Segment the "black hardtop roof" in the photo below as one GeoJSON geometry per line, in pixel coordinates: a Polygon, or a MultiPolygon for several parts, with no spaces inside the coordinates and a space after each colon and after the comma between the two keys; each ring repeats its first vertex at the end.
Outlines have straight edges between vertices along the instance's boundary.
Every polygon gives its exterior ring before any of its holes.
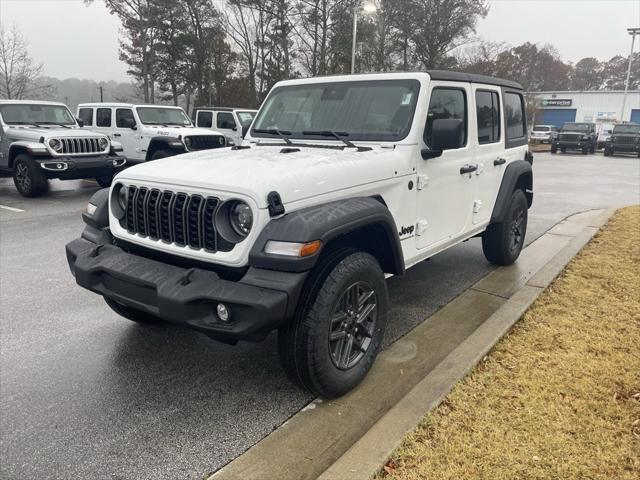
{"type": "Polygon", "coordinates": [[[620,126],[625,126],[640,127],[640,123],[631,122],[627,122],[625,123],[621,123],[614,125],[614,128],[620,126]]]}
{"type": "Polygon", "coordinates": [[[496,77],[455,71],[443,70],[425,70],[433,80],[452,81],[466,82],[487,84],[522,90],[524,89],[521,84],[517,82],[496,77]]]}

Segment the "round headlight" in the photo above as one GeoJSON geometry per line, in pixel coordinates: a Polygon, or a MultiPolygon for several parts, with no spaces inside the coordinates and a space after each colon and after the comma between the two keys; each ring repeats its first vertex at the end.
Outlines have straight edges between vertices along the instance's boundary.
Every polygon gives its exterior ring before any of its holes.
{"type": "Polygon", "coordinates": [[[56,152],[60,152],[62,149],[62,143],[59,139],[53,138],[49,139],[48,143],[50,148],[51,148],[56,152]]]}
{"type": "Polygon", "coordinates": [[[249,205],[242,201],[236,201],[229,210],[229,222],[235,232],[244,238],[251,230],[253,221],[253,214],[249,205]]]}
{"type": "Polygon", "coordinates": [[[126,211],[127,205],[127,189],[124,185],[120,185],[117,196],[118,203],[121,209],[126,211]]]}
{"type": "Polygon", "coordinates": [[[106,137],[105,139],[104,137],[98,140],[98,143],[101,150],[103,150],[107,149],[109,145],[109,142],[106,137]]]}
{"type": "Polygon", "coordinates": [[[190,149],[192,145],[192,139],[189,137],[185,137],[184,139],[184,143],[187,148],[190,149]]]}

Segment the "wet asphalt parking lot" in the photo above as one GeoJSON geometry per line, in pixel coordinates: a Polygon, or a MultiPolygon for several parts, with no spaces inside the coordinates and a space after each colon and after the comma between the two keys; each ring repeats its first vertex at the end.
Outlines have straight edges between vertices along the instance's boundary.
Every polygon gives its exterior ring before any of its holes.
{"type": "MultiPolygon", "coordinates": [[[[78,236],[83,226],[80,213],[98,186],[90,181],[52,182],[52,192],[44,198],[24,199],[17,194],[10,178],[1,178],[0,191],[0,479],[66,479],[77,478],[110,479],[202,479],[249,448],[309,402],[311,397],[288,382],[278,362],[275,334],[262,343],[241,343],[234,347],[217,343],[198,333],[169,326],[139,326],[116,316],[97,295],[77,287],[67,268],[63,245],[78,236]]],[[[632,158],[537,153],[534,162],[534,205],[530,212],[527,244],[570,214],[590,209],[640,203],[640,159],[632,158]]],[[[479,239],[472,239],[410,269],[404,277],[388,279],[391,307],[387,330],[387,344],[406,333],[491,270],[482,254],[479,239]]]]}

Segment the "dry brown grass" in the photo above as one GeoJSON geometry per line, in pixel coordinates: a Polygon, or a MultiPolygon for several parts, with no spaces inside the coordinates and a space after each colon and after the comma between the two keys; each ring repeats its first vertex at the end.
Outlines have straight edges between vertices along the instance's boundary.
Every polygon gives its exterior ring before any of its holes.
{"type": "Polygon", "coordinates": [[[395,453],[381,476],[387,479],[633,479],[640,480],[640,206],[622,209],[567,267],[563,273],[539,298],[515,327],[471,374],[458,384],[439,407],[424,418],[421,424],[395,453]]]}

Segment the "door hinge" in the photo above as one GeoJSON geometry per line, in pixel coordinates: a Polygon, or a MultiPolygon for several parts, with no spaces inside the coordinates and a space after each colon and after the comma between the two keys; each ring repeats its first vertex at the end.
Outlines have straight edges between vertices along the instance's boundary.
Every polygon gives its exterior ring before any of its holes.
{"type": "Polygon", "coordinates": [[[475,200],[473,206],[473,213],[476,214],[481,210],[482,206],[482,201],[478,200],[475,200]]]}
{"type": "Polygon", "coordinates": [[[428,224],[426,220],[419,220],[416,226],[416,235],[418,236],[422,235],[426,231],[427,227],[428,224]]]}
{"type": "Polygon", "coordinates": [[[426,175],[419,175],[417,178],[417,190],[421,190],[425,188],[428,184],[428,176],[426,175]]]}

